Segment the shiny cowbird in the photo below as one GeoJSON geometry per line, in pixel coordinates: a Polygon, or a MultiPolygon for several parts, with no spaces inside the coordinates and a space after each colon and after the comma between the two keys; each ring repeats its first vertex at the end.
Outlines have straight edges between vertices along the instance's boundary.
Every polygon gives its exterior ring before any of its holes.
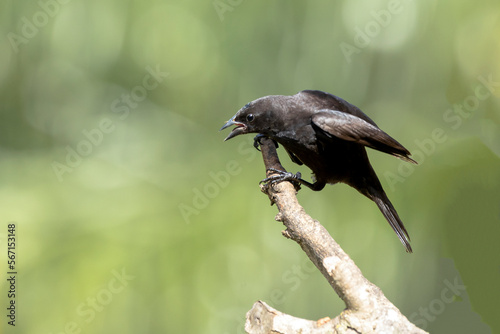
{"type": "Polygon", "coordinates": [[[247,133],[257,133],[256,141],[263,136],[270,138],[284,147],[292,161],[300,165],[304,164],[312,170],[314,183],[308,182],[302,179],[300,173],[294,174],[280,171],[264,181],[273,183],[287,180],[297,182],[316,191],[323,189],[326,184],[345,183],[375,202],[405,247],[407,252],[411,253],[410,238],[398,214],[385,193],[379,180],[369,161],[365,146],[392,155],[409,162],[417,163],[409,157],[410,152],[398,142],[383,131],[366,115],[357,107],[334,95],[316,90],[305,90],[291,96],[276,95],[263,97],[249,103],[239,110],[221,129],[234,125],[236,126],[225,140],[247,133]]]}

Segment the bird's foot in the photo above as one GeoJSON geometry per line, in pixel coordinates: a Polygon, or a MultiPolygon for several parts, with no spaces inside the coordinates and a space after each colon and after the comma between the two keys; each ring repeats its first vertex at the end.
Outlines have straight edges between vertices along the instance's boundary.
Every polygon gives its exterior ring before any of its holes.
{"type": "Polygon", "coordinates": [[[259,182],[259,184],[264,184],[265,189],[269,188],[268,187],[281,182],[286,181],[290,181],[295,186],[296,190],[300,189],[301,178],[301,174],[302,173],[298,172],[295,174],[288,172],[287,172],[273,168],[269,168],[268,171],[271,171],[277,173],[266,178],[259,182]]]}
{"type": "MultiPolygon", "coordinates": [[[[264,138],[266,138],[268,137],[262,134],[257,134],[253,139],[254,141],[253,146],[259,151],[261,151],[259,147],[260,147],[261,143],[260,140],[264,138]]],[[[278,144],[277,142],[273,140],[274,143],[276,148],[278,148],[278,144]]]]}

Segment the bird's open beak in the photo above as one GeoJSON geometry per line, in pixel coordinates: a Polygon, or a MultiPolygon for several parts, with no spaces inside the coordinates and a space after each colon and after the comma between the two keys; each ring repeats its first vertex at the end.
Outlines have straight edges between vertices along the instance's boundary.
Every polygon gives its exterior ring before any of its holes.
{"type": "Polygon", "coordinates": [[[220,131],[229,127],[233,125],[237,125],[236,126],[231,132],[224,140],[225,141],[226,141],[238,135],[242,134],[247,133],[247,128],[245,124],[238,122],[234,121],[235,117],[232,117],[231,119],[226,122],[224,126],[218,131],[220,131]]]}

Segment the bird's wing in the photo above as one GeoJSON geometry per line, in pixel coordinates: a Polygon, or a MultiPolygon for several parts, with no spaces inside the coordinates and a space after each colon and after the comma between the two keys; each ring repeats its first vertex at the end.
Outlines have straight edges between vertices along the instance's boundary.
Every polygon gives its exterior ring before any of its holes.
{"type": "Polygon", "coordinates": [[[347,113],[358,117],[364,120],[373,125],[377,126],[374,121],[370,118],[357,107],[353,105],[339,97],[332,94],[321,91],[315,90],[305,90],[297,93],[301,95],[307,96],[306,103],[316,102],[317,104],[323,106],[318,109],[335,110],[347,113]]]}
{"type": "Polygon", "coordinates": [[[356,142],[362,145],[393,155],[403,160],[416,163],[413,159],[409,158],[410,152],[398,142],[376,126],[371,124],[364,120],[358,117],[341,111],[327,109],[323,109],[316,112],[312,117],[312,122],[316,130],[321,132],[328,137],[334,136],[343,140],[356,142]]]}

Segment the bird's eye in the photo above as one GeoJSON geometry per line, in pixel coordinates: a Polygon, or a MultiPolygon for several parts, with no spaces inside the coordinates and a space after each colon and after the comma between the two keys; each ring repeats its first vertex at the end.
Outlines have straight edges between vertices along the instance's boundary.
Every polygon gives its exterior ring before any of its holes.
{"type": "Polygon", "coordinates": [[[252,122],[254,120],[254,116],[253,114],[249,114],[246,116],[246,120],[249,122],[252,122]]]}

